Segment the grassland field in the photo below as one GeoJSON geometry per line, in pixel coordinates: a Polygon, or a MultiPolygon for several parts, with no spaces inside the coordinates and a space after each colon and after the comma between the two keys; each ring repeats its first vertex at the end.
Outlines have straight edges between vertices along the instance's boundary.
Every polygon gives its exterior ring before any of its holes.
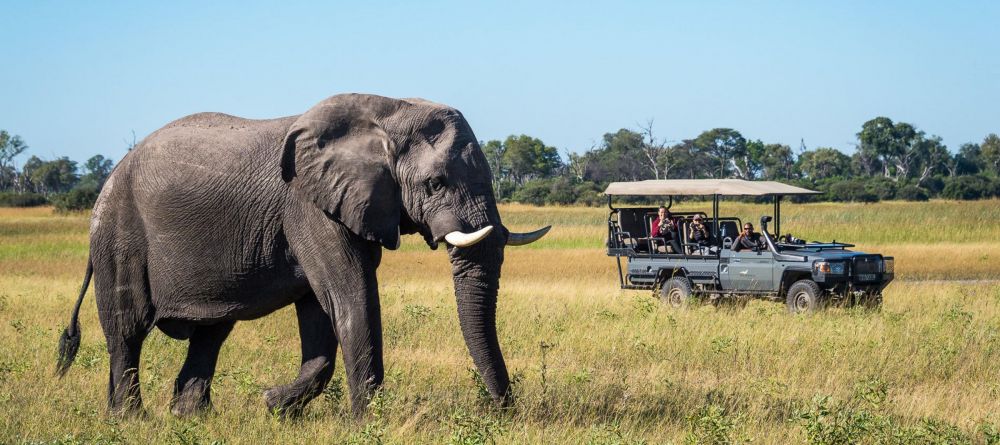
{"type": "MultiPolygon", "coordinates": [[[[812,240],[855,242],[857,249],[895,256],[897,280],[887,288],[882,311],[835,308],[809,316],[788,316],[783,305],[756,300],[740,310],[703,306],[680,311],[663,306],[647,292],[618,290],[614,261],[603,252],[607,208],[501,206],[501,217],[512,230],[529,230],[552,223],[550,235],[533,245],[507,249],[499,299],[499,338],[515,383],[516,406],[501,412],[486,404],[458,327],[448,261],[445,252],[429,250],[418,237],[406,237],[401,250],[385,253],[379,275],[385,342],[386,382],[367,417],[351,418],[341,357],[332,383],[298,420],[282,420],[264,411],[262,389],[291,381],[299,368],[299,340],[293,311],[288,308],[258,320],[239,323],[222,351],[212,389],[215,412],[191,419],[176,419],[167,410],[175,378],[187,346],[156,331],[146,341],[139,373],[147,415],[119,420],[104,414],[108,359],[92,293],[83,301],[81,350],[68,375],[60,381],[53,376],[58,334],[67,323],[86,263],[88,215],[55,215],[50,208],[0,209],[0,443],[593,443],[1000,443],[1000,200],[971,202],[848,204],[786,204],[781,231],[812,240]]],[[[756,222],[771,206],[726,202],[722,212],[756,222]]],[[[690,201],[674,208],[708,210],[709,205],[690,201]]]]}

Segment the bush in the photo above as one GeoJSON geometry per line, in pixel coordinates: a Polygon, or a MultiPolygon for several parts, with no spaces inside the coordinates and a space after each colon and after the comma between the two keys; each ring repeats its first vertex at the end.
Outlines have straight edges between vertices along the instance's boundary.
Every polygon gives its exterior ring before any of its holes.
{"type": "Polygon", "coordinates": [[[981,176],[960,176],[949,178],[941,194],[942,198],[957,200],[974,200],[993,196],[993,185],[989,179],[981,176]]]}
{"type": "Polygon", "coordinates": [[[91,186],[84,186],[71,189],[69,192],[54,196],[51,200],[57,212],[65,212],[80,211],[93,208],[99,194],[98,188],[91,186]]]}
{"type": "Polygon", "coordinates": [[[929,201],[929,194],[921,187],[914,185],[909,185],[900,189],[896,196],[899,199],[907,201],[929,201]]]}
{"type": "Polygon", "coordinates": [[[33,193],[0,192],[0,207],[31,207],[44,205],[48,204],[48,201],[44,195],[33,193]]]}
{"type": "Polygon", "coordinates": [[[603,190],[595,183],[588,181],[579,184],[575,187],[575,191],[577,198],[576,203],[589,206],[600,206],[606,203],[606,198],[603,194],[603,190]]]}
{"type": "Polygon", "coordinates": [[[512,195],[512,200],[517,202],[539,206],[544,205],[547,199],[551,189],[551,182],[544,179],[529,180],[519,189],[512,195]]]}
{"type": "Polygon", "coordinates": [[[845,180],[831,184],[826,196],[831,200],[841,202],[865,202],[870,203],[879,201],[879,196],[870,191],[863,180],[845,180]]]}
{"type": "MultiPolygon", "coordinates": [[[[826,200],[826,194],[817,194],[815,195],[793,195],[786,198],[793,203],[817,202],[826,200]]],[[[811,190],[821,191],[825,188],[808,179],[792,179],[794,180],[782,181],[794,186],[811,190]]]]}
{"type": "Polygon", "coordinates": [[[897,190],[898,184],[889,178],[883,177],[873,177],[866,180],[863,180],[865,184],[865,191],[878,197],[878,200],[891,200],[895,198],[897,190]]]}
{"type": "Polygon", "coordinates": [[[927,179],[920,184],[928,191],[930,196],[936,196],[940,195],[943,190],[945,186],[945,178],[940,175],[936,175],[927,179]]]}
{"type": "Polygon", "coordinates": [[[578,199],[573,185],[568,178],[559,178],[552,182],[549,193],[545,201],[547,204],[572,204],[578,199]]]}
{"type": "Polygon", "coordinates": [[[514,182],[507,180],[502,180],[497,182],[495,187],[496,197],[497,201],[507,201],[511,199],[516,190],[516,185],[514,182]]]}

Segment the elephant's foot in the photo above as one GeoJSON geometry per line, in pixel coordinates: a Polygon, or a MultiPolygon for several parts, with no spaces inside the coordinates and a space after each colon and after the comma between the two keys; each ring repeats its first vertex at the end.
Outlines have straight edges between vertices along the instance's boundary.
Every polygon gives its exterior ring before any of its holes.
{"type": "Polygon", "coordinates": [[[211,410],[210,387],[208,382],[198,379],[194,379],[186,383],[183,387],[176,391],[173,399],[171,402],[171,413],[179,417],[187,417],[207,412],[211,410]]]}
{"type": "Polygon", "coordinates": [[[141,398],[136,397],[134,398],[127,398],[121,401],[121,403],[109,406],[108,413],[109,417],[121,419],[143,419],[147,417],[147,414],[142,405],[141,398]]]}
{"type": "Polygon", "coordinates": [[[269,413],[276,414],[283,418],[295,418],[302,414],[305,406],[312,398],[298,387],[295,383],[287,385],[277,386],[264,391],[264,400],[269,413]]]}
{"type": "Polygon", "coordinates": [[[144,418],[146,414],[143,408],[142,398],[139,390],[137,374],[132,370],[128,370],[125,374],[128,378],[121,384],[116,386],[109,398],[108,413],[109,417],[122,418],[144,418]]]}

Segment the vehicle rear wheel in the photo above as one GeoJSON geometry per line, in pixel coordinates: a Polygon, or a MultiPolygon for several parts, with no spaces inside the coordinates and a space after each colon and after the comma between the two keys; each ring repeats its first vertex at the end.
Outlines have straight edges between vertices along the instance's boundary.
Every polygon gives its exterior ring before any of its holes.
{"type": "Polygon", "coordinates": [[[796,281],[789,289],[786,300],[786,305],[790,313],[804,313],[813,312],[821,308],[821,292],[819,287],[814,281],[807,279],[796,281]]]}
{"type": "Polygon", "coordinates": [[[692,300],[692,289],[690,281],[684,277],[673,277],[666,281],[662,286],[660,292],[661,301],[675,308],[682,308],[687,306],[692,300]]]}

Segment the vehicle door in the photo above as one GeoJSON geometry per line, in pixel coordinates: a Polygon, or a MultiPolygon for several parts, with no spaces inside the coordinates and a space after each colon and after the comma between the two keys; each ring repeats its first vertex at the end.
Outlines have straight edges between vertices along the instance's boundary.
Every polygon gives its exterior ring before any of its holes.
{"type": "Polygon", "coordinates": [[[774,274],[775,260],[773,254],[767,250],[756,252],[749,250],[737,252],[727,248],[721,252],[720,277],[723,281],[722,285],[726,290],[747,291],[770,291],[774,289],[774,274]]]}

